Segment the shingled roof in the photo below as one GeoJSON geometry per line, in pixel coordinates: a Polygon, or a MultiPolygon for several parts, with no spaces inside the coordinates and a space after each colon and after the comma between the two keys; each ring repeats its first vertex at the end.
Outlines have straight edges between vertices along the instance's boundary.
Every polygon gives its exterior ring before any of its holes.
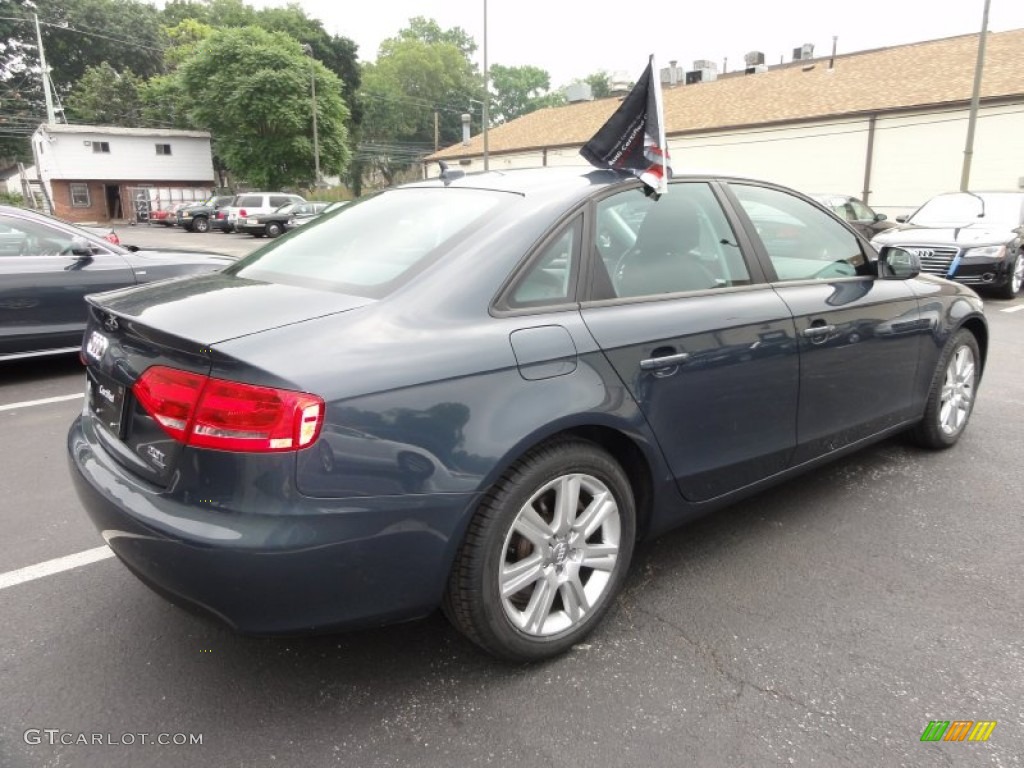
{"type": "MultiPolygon", "coordinates": [[[[669,136],[696,132],[964,103],[970,100],[977,52],[978,34],[974,34],[837,56],[834,68],[829,68],[829,56],[778,67],[755,75],[731,74],[709,82],[663,89],[666,131],[669,136]]],[[[618,97],[539,110],[488,131],[489,154],[494,154],[583,145],[619,106],[618,97]]],[[[1010,98],[1024,96],[1024,67],[1021,62],[1024,45],[1024,29],[988,34],[981,99],[1010,98]]],[[[483,154],[482,135],[477,134],[467,146],[460,143],[434,153],[429,159],[473,157],[483,154]]]]}

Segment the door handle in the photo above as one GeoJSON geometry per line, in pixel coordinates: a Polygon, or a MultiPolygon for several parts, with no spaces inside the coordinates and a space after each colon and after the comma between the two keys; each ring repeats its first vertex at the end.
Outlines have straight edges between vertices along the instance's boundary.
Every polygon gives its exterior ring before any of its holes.
{"type": "Polygon", "coordinates": [[[641,360],[640,365],[641,370],[649,371],[676,366],[687,361],[690,357],[689,353],[678,353],[669,355],[641,360]]]}
{"type": "Polygon", "coordinates": [[[813,339],[822,339],[834,333],[837,328],[833,325],[814,325],[803,330],[801,335],[813,339]]]}

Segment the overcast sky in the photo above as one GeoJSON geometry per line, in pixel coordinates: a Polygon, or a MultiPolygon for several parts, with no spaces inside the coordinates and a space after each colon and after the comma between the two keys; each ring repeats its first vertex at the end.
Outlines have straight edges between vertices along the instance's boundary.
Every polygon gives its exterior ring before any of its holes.
{"type": "MultiPolygon", "coordinates": [[[[688,71],[696,58],[716,61],[720,71],[726,57],[730,71],[742,66],[744,54],[755,49],[765,53],[767,64],[791,59],[792,49],[806,43],[814,43],[816,56],[829,55],[834,34],[842,53],[976,32],[980,29],[985,0],[856,0],[840,3],[824,0],[654,0],[612,3],[603,0],[487,0],[488,62],[512,66],[531,64],[549,71],[554,88],[597,71],[623,71],[634,81],[653,52],[660,67],[675,59],[688,71]]],[[[299,0],[307,15],[321,19],[329,32],[346,36],[357,42],[361,61],[374,61],[379,43],[417,15],[435,19],[443,28],[461,26],[483,47],[483,0],[299,0]]],[[[992,0],[988,28],[993,31],[1024,28],[1024,0],[992,0]]],[[[283,6],[283,0],[247,0],[254,7],[283,6]]]]}

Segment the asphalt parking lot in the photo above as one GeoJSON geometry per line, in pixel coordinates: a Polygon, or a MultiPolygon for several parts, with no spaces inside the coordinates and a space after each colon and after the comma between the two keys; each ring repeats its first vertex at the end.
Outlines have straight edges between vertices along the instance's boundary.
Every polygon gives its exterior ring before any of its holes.
{"type": "MultiPolygon", "coordinates": [[[[988,365],[971,425],[956,449],[927,453],[892,439],[638,548],[624,593],[589,641],[560,659],[534,666],[508,666],[485,656],[448,626],[440,614],[416,623],[345,635],[266,640],[241,637],[163,602],[102,549],[103,541],[76,502],[64,457],[66,429],[82,405],[83,374],[74,357],[0,365],[0,475],[4,528],[0,546],[0,766],[411,766],[902,766],[1021,765],[1024,753],[1024,565],[1021,458],[1024,450],[1024,299],[986,302],[993,336],[988,365]],[[998,723],[987,743],[920,742],[922,732],[931,720],[984,720],[998,723]],[[54,574],[23,569],[80,553],[94,561],[54,574]]],[[[198,235],[140,227],[123,241],[143,245],[143,234],[197,249],[256,247],[265,241],[241,235],[198,235]]]]}
{"type": "Polygon", "coordinates": [[[244,256],[261,246],[271,241],[266,238],[257,238],[246,233],[227,233],[216,231],[205,233],[188,232],[178,227],[169,227],[158,224],[126,225],[115,226],[115,230],[124,245],[133,245],[143,248],[213,252],[238,257],[244,256]]]}

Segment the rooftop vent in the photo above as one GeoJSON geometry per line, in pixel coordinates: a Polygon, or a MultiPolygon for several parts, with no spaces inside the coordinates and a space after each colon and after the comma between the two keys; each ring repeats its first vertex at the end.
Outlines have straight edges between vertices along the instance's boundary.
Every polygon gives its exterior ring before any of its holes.
{"type": "Polygon", "coordinates": [[[793,60],[796,61],[805,60],[813,58],[814,45],[810,43],[806,43],[800,47],[794,48],[793,51],[793,60]]]}
{"type": "Polygon", "coordinates": [[[744,56],[744,59],[746,67],[753,67],[757,65],[765,63],[765,53],[758,51],[751,51],[744,56]]]}

